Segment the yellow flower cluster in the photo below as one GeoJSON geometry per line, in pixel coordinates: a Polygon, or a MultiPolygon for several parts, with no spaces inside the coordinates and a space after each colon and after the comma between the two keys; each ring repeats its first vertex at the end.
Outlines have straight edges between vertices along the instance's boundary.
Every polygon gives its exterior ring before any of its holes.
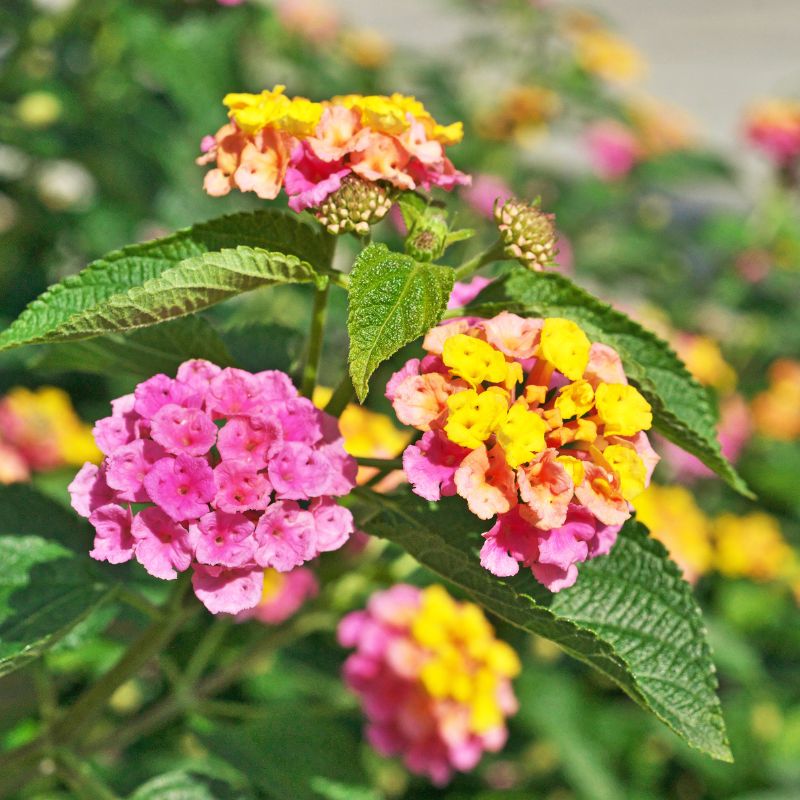
{"type": "Polygon", "coordinates": [[[460,121],[447,126],[439,125],[420,101],[394,92],[391,96],[354,94],[335,97],[328,102],[315,102],[303,97],[288,97],[284,94],[285,86],[277,85],[271,90],[265,90],[258,94],[240,93],[230,93],[224,97],[223,102],[229,109],[229,116],[244,133],[253,134],[268,127],[300,138],[313,135],[327,106],[339,106],[358,110],[361,115],[361,124],[375,132],[397,136],[410,128],[409,115],[423,125],[427,138],[448,146],[460,142],[463,137],[463,126],[460,121]]]}
{"type": "Polygon", "coordinates": [[[470,709],[470,729],[476,733],[484,733],[503,724],[505,714],[498,702],[500,685],[520,672],[520,662],[514,650],[506,643],[495,638],[494,631],[479,607],[471,603],[455,601],[442,587],[435,585],[422,590],[420,607],[411,626],[411,636],[428,654],[420,675],[424,687],[431,696],[440,700],[450,699],[470,709]]]}
{"type": "Polygon", "coordinates": [[[714,570],[729,578],[745,578],[757,581],[784,581],[792,585],[797,584],[800,577],[800,566],[797,555],[784,538],[777,520],[766,513],[756,512],[744,515],[725,513],[710,519],[697,504],[691,492],[683,486],[665,486],[653,484],[634,501],[637,519],[647,526],[653,536],[662,542],[689,581],[693,582],[699,577],[714,570]]]}
{"type": "Polygon", "coordinates": [[[752,405],[753,419],[758,432],[769,438],[784,441],[793,441],[800,438],[800,362],[790,359],[778,359],[769,368],[769,387],[754,398],[752,405]]]}
{"type": "MultiPolygon", "coordinates": [[[[475,450],[494,433],[510,467],[516,469],[550,446],[578,443],[588,448],[598,441],[598,426],[603,425],[603,436],[633,436],[652,427],[651,406],[634,387],[626,384],[600,382],[595,389],[583,376],[589,362],[590,342],[582,330],[572,321],[549,317],[543,322],[537,353],[542,374],[539,380],[529,378],[523,396],[513,401],[514,387],[524,379],[521,363],[507,360],[504,354],[488,342],[463,334],[457,334],[445,339],[442,358],[452,375],[467,382],[473,388],[452,394],[447,400],[449,414],[444,429],[449,439],[460,446],[475,450]],[[557,391],[552,410],[538,408],[546,401],[547,385],[554,368],[573,381],[557,391]],[[565,421],[571,421],[571,427],[565,427],[565,421]],[[493,384],[484,390],[483,383],[493,384]]],[[[646,468],[636,450],[625,445],[609,443],[602,452],[594,450],[619,477],[623,496],[629,500],[643,490],[646,479],[646,468]]],[[[580,460],[563,453],[558,459],[578,484],[584,478],[580,460]]]]}
{"type": "Polygon", "coordinates": [[[94,442],[91,426],[82,422],[76,414],[68,394],[59,388],[46,386],[35,390],[19,387],[11,389],[0,401],[0,444],[17,452],[31,470],[51,469],[64,465],[82,465],[87,461],[98,462],[103,457],[94,442]]]}
{"type": "Polygon", "coordinates": [[[639,79],[646,73],[646,63],[642,55],[633,45],[606,29],[598,18],[583,12],[571,14],[567,21],[567,35],[573,42],[577,62],[584,70],[606,81],[622,83],[628,83],[639,79]]]}

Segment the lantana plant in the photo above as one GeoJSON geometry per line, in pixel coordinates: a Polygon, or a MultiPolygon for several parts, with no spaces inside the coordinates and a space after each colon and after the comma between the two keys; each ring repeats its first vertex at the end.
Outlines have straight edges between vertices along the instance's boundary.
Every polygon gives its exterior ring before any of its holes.
{"type": "MultiPolygon", "coordinates": [[[[200,145],[208,195],[249,192],[273,204],[197,224],[169,236],[118,250],[47,290],[0,335],[0,349],[94,339],[94,352],[127,352],[142,365],[140,382],[95,423],[94,437],[104,459],[84,465],[71,482],[72,507],[93,527],[93,545],[69,549],[32,536],[25,565],[60,558],[57,583],[29,574],[43,618],[18,625],[13,642],[1,641],[0,668],[7,672],[57,642],[99,604],[125,602],[153,617],[149,628],[73,703],[44,721],[40,736],[0,757],[0,775],[26,778],[45,756],[67,766],[100,747],[94,724],[114,695],[199,612],[219,616],[179,676],[177,700],[147,710],[132,736],[184,713],[188,698],[208,698],[255,656],[247,650],[205,681],[204,670],[226,628],[254,618],[270,626],[285,621],[314,596],[323,629],[353,651],[344,663],[344,680],[364,709],[367,739],[381,754],[401,756],[407,767],[441,785],[505,743],[507,718],[518,708],[512,685],[520,660],[490,625],[538,634],[602,673],[694,747],[722,761],[730,758],[705,631],[690,588],[664,549],[635,518],[632,502],[646,489],[657,460],[648,437],[653,430],[686,450],[745,495],[749,490],[720,452],[710,398],[664,341],[557,273],[555,221],[534,197],[497,201],[490,245],[473,247],[478,232],[453,228],[445,194],[471,181],[446,154],[463,137],[460,123],[442,125],[414,97],[348,95],[318,102],[289,95],[279,86],[258,94],[229,94],[227,122],[200,145]],[[267,368],[268,347],[248,354],[264,368],[244,370],[204,310],[242,294],[283,284],[305,284],[313,296],[303,359],[289,372],[267,368]],[[394,452],[407,443],[401,459],[350,448],[341,418],[373,390],[389,399],[404,431],[391,436],[394,452]],[[324,351],[340,381],[332,391],[317,385],[331,294],[348,305],[349,352],[324,351]],[[348,580],[359,566],[373,567],[387,586],[367,599],[348,580]],[[378,569],[384,556],[426,568],[407,584],[395,568],[378,569]],[[378,241],[389,217],[405,232],[402,250],[378,241]],[[161,606],[156,604],[152,577],[175,587],[161,606]],[[171,356],[174,368],[146,371],[146,357],[171,356]]],[[[9,563],[17,544],[3,536],[0,551],[9,563]]],[[[314,631],[318,619],[291,629],[298,636],[314,631]]]]}

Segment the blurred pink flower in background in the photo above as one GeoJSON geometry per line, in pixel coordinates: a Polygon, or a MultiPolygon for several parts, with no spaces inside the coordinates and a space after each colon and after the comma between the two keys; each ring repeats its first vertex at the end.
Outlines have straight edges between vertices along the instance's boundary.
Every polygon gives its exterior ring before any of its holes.
{"type": "Polygon", "coordinates": [[[294,615],[308,599],[316,596],[319,587],[316,577],[310,569],[299,567],[284,574],[272,569],[265,570],[261,602],[253,608],[244,610],[235,615],[238,622],[254,619],[266,624],[277,625],[294,615]]]}
{"type": "Polygon", "coordinates": [[[586,133],[586,143],[588,148],[590,160],[596,173],[605,180],[617,180],[627,175],[637,163],[640,153],[640,146],[634,133],[627,127],[613,120],[604,120],[590,126],[586,133]]]}
{"type": "Polygon", "coordinates": [[[280,0],[276,5],[278,19],[285,29],[315,44],[322,44],[333,40],[339,32],[340,21],[338,12],[332,5],[324,0],[280,0]]]}
{"type": "Polygon", "coordinates": [[[785,99],[769,99],[753,105],[746,113],[745,124],[745,134],[749,142],[779,165],[785,165],[800,156],[800,101],[785,99]]]}
{"type": "Polygon", "coordinates": [[[462,190],[462,196],[465,202],[477,213],[489,219],[493,219],[495,203],[502,204],[513,197],[514,192],[504,179],[494,175],[483,173],[473,177],[473,184],[462,190]]]}

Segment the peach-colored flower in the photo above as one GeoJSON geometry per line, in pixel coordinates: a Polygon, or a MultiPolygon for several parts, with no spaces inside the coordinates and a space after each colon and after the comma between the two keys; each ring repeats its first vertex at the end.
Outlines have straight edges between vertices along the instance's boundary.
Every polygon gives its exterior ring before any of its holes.
{"type": "Polygon", "coordinates": [[[351,155],[351,163],[353,171],[361,177],[369,181],[386,180],[401,189],[415,189],[415,182],[404,170],[410,159],[410,155],[395,137],[380,134],[370,133],[363,148],[351,155]]]}
{"type": "Polygon", "coordinates": [[[589,354],[589,361],[583,376],[595,389],[600,383],[615,384],[628,384],[627,378],[620,358],[617,352],[609,346],[598,342],[591,343],[589,354]]]}
{"type": "Polygon", "coordinates": [[[541,320],[524,318],[504,310],[494,318],[486,320],[483,326],[487,341],[506,355],[516,359],[528,359],[533,357],[539,338],[543,324],[541,320]]]}
{"type": "Polygon", "coordinates": [[[615,473],[591,462],[585,462],[584,467],[585,475],[584,480],[579,486],[575,487],[575,495],[582,504],[603,523],[607,525],[618,525],[624,523],[630,516],[629,506],[622,495],[619,478],[615,473]]]}
{"type": "Polygon", "coordinates": [[[559,454],[557,450],[549,448],[535,457],[527,466],[520,467],[517,472],[520,496],[532,513],[533,522],[539,529],[548,530],[562,526],[566,519],[568,507],[575,488],[570,475],[561,463],[556,460],[559,454]]]}
{"type": "Polygon", "coordinates": [[[30,470],[25,460],[19,452],[13,447],[0,442],[0,485],[21,482],[27,482],[30,478],[30,470]]]}
{"type": "Polygon", "coordinates": [[[398,419],[404,424],[410,425],[421,430],[428,430],[432,422],[439,417],[447,407],[447,397],[464,387],[456,384],[440,373],[427,373],[422,375],[412,375],[403,380],[396,388],[394,404],[398,419]]]}
{"type": "Polygon", "coordinates": [[[503,450],[498,444],[488,451],[482,444],[465,458],[457,470],[454,478],[458,494],[467,500],[470,511],[482,519],[489,519],[495,515],[509,511],[517,502],[513,471],[507,465],[503,450]]]}
{"type": "Polygon", "coordinates": [[[443,352],[444,344],[449,338],[458,334],[465,334],[474,335],[472,329],[472,322],[469,318],[463,317],[458,319],[447,322],[433,328],[427,333],[423,341],[423,348],[430,354],[441,356],[443,352]]]}
{"type": "Polygon", "coordinates": [[[360,115],[357,110],[345,108],[341,106],[329,106],[323,113],[314,135],[306,139],[315,156],[326,162],[338,161],[348,154],[365,148],[369,142],[369,131],[360,127],[360,115]]]}

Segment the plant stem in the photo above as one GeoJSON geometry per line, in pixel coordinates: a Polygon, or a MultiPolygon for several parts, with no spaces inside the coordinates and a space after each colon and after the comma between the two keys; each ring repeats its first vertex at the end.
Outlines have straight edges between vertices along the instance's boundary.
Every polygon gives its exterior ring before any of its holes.
{"type": "Polygon", "coordinates": [[[489,248],[470,259],[455,269],[455,280],[458,281],[464,280],[469,277],[479,269],[487,264],[502,258],[504,254],[504,244],[502,239],[497,239],[489,248]]]}
{"type": "Polygon", "coordinates": [[[196,646],[193,653],[179,682],[182,688],[192,687],[201,676],[208,663],[219,647],[231,626],[231,622],[224,618],[216,618],[209,626],[204,636],[196,646]]]}
{"type": "Polygon", "coordinates": [[[325,408],[325,412],[336,417],[340,416],[345,407],[349,404],[354,397],[355,391],[348,371],[346,371],[341,380],[334,391],[325,408]]]}
{"type": "Polygon", "coordinates": [[[402,469],[403,467],[402,459],[398,458],[394,459],[387,459],[364,457],[357,457],[356,460],[359,466],[374,467],[389,471],[389,470],[402,469]]]}
{"type": "Polygon", "coordinates": [[[303,369],[301,385],[301,395],[311,399],[316,383],[318,366],[322,350],[328,295],[330,284],[328,281],[323,289],[317,288],[315,291],[307,353],[305,364],[303,369]]]}
{"type": "Polygon", "coordinates": [[[69,787],[77,797],[83,800],[118,800],[118,796],[96,776],[92,772],[87,764],[81,762],[72,752],[65,748],[59,748],[53,753],[56,766],[56,771],[58,775],[69,787]]]}

